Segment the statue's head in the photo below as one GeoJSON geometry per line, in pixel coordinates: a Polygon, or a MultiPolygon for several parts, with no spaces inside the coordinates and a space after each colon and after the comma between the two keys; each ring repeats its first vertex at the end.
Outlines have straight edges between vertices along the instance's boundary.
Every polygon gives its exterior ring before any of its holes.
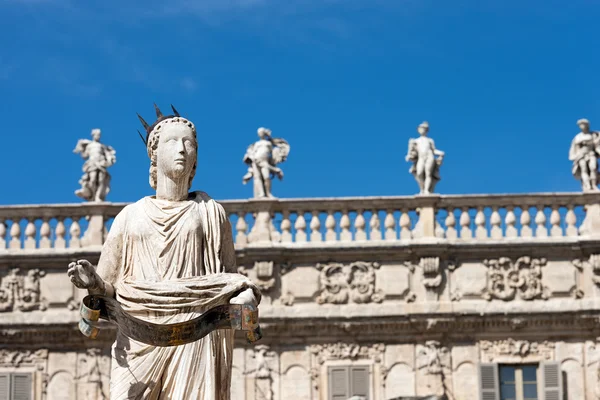
{"type": "Polygon", "coordinates": [[[147,132],[146,139],[142,138],[147,148],[148,155],[151,161],[150,170],[150,185],[155,190],[157,186],[157,177],[159,171],[170,178],[176,180],[187,177],[188,191],[191,186],[196,171],[198,146],[195,127],[192,122],[180,116],[176,109],[172,106],[174,114],[166,116],[162,114],[159,108],[155,105],[157,121],[149,126],[138,113],[139,118],[147,132]]]}
{"type": "Polygon", "coordinates": [[[577,121],[577,125],[578,125],[582,132],[587,132],[589,131],[590,121],[584,118],[585,119],[580,119],[577,121]]]}
{"type": "Polygon", "coordinates": [[[101,130],[99,129],[92,129],[91,134],[93,140],[96,141],[100,141],[101,134],[101,130]]]}
{"type": "Polygon", "coordinates": [[[271,130],[268,129],[263,127],[259,127],[261,128],[258,128],[257,133],[260,139],[266,139],[271,137],[271,130]]]}
{"type": "Polygon", "coordinates": [[[426,136],[428,132],[429,128],[429,125],[427,121],[424,121],[419,125],[417,129],[418,133],[422,136],[426,136]]]}

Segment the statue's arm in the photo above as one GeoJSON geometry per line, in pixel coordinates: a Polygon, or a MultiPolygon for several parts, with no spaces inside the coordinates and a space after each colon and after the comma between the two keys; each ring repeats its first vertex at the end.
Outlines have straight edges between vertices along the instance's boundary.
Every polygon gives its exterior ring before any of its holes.
{"type": "Polygon", "coordinates": [[[115,218],[103,246],[97,267],[96,272],[103,283],[104,295],[114,297],[115,295],[115,286],[120,273],[122,269],[123,240],[126,224],[126,206],[115,218]]]}
{"type": "Polygon", "coordinates": [[[233,234],[231,224],[224,210],[221,211],[223,216],[221,234],[222,232],[221,243],[221,250],[220,248],[222,263],[226,272],[237,272],[236,265],[236,259],[235,248],[233,238],[233,234]]]}
{"type": "Polygon", "coordinates": [[[445,153],[445,152],[436,148],[435,144],[433,139],[430,139],[431,147],[434,153],[434,155],[436,155],[440,157],[444,157],[445,153]]]}

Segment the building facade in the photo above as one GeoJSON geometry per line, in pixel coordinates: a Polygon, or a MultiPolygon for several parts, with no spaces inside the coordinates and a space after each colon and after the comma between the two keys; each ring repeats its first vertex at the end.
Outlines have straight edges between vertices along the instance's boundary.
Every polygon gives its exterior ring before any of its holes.
{"type": "MultiPolygon", "coordinates": [[[[263,291],[260,315],[264,338],[256,345],[248,345],[240,334],[234,353],[232,400],[345,400],[350,398],[376,400],[435,395],[458,400],[542,399],[551,400],[600,400],[600,192],[539,194],[285,199],[223,201],[233,226],[239,272],[253,279],[263,291]]],[[[110,348],[115,332],[108,325],[96,340],[87,339],[78,331],[79,307],[85,292],[75,289],[65,274],[69,262],[82,258],[97,262],[109,224],[125,204],[89,203],[79,204],[0,206],[0,399],[107,399],[109,395],[110,348]]]]}

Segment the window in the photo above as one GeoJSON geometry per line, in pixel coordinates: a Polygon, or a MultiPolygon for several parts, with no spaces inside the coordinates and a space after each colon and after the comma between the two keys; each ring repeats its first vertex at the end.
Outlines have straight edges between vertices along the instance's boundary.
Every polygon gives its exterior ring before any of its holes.
{"type": "Polygon", "coordinates": [[[331,366],[328,371],[329,393],[328,400],[346,400],[354,396],[366,400],[370,400],[369,393],[369,366],[331,366]]]}
{"type": "Polygon", "coordinates": [[[500,383],[500,400],[538,400],[537,373],[537,365],[499,365],[500,383]]]}
{"type": "Polygon", "coordinates": [[[481,364],[479,370],[480,400],[563,400],[562,381],[562,374],[559,363],[553,362],[549,362],[538,365],[525,364],[515,365],[481,364]]]}
{"type": "Polygon", "coordinates": [[[0,400],[32,400],[32,373],[0,373],[0,400]]]}

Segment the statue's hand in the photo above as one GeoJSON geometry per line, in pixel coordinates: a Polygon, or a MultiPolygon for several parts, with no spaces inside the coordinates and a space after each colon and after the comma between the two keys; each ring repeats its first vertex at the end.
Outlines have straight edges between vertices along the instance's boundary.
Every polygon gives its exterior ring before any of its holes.
{"type": "Polygon", "coordinates": [[[253,290],[249,288],[245,290],[236,296],[230,299],[230,304],[247,305],[259,306],[258,305],[258,300],[257,300],[253,290]]]}
{"type": "Polygon", "coordinates": [[[275,168],[275,173],[277,177],[281,180],[282,180],[284,175],[282,170],[279,168],[275,168]]]}
{"type": "Polygon", "coordinates": [[[79,260],[76,262],[72,262],[69,264],[67,273],[72,283],[78,288],[92,290],[101,288],[103,282],[96,272],[94,267],[88,260],[79,260]]]}

